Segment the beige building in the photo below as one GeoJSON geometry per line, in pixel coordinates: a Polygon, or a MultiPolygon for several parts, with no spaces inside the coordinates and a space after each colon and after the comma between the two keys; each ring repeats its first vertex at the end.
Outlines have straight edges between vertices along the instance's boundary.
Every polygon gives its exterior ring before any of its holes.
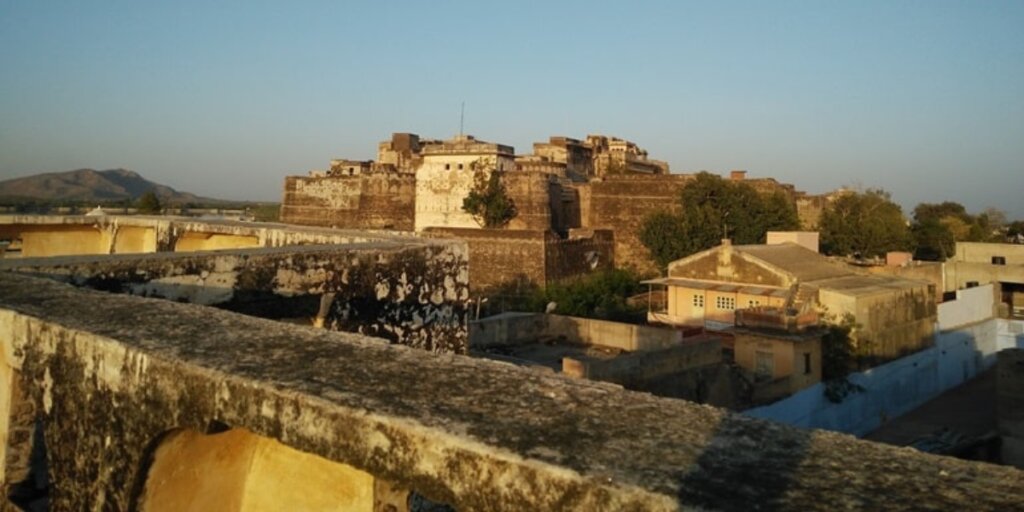
{"type": "Polygon", "coordinates": [[[784,316],[799,316],[810,312],[820,313],[826,320],[838,321],[849,315],[857,324],[854,334],[860,353],[879,359],[889,359],[930,346],[933,342],[936,308],[934,284],[889,276],[860,274],[817,253],[794,243],[774,245],[733,245],[726,239],[722,245],[673,262],[668,266],[667,277],[645,282],[665,289],[666,302],[649,314],[649,321],[677,325],[703,326],[715,330],[728,329],[736,325],[737,311],[755,308],[774,309],[784,316]]]}
{"type": "Polygon", "coordinates": [[[951,291],[992,283],[998,284],[1001,295],[1001,316],[1024,317],[1024,245],[1016,244],[957,242],[954,256],[945,262],[945,289],[951,291]]]}
{"type": "Polygon", "coordinates": [[[822,375],[822,358],[821,333],[813,329],[791,333],[774,330],[737,328],[732,330],[733,340],[734,361],[737,365],[749,371],[754,376],[754,403],[770,401],[787,396],[821,381],[822,375]]]}

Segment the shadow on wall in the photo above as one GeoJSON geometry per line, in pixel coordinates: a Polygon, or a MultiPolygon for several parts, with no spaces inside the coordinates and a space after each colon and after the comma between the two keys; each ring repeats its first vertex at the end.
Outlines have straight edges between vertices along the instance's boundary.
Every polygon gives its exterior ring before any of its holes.
{"type": "Polygon", "coordinates": [[[770,442],[764,442],[764,424],[736,414],[724,414],[694,466],[681,475],[679,486],[679,503],[691,506],[706,507],[710,510],[757,510],[762,511],[793,510],[798,505],[786,499],[787,492],[797,479],[807,477],[796,473],[809,450],[811,432],[797,429],[776,429],[770,442]],[[758,482],[756,486],[744,484],[754,479],[758,482]]]}
{"type": "MultiPolygon", "coordinates": [[[[748,415],[805,428],[817,428],[836,431],[862,436],[876,429],[889,420],[903,415],[945,391],[960,385],[993,366],[998,351],[1011,346],[1012,342],[997,336],[1006,320],[992,319],[988,321],[937,334],[935,346],[866,371],[850,374],[848,378],[852,383],[862,387],[863,391],[850,394],[841,403],[832,403],[824,395],[824,384],[820,383],[770,405],[744,411],[748,415]]],[[[1024,343],[1023,336],[1016,343],[1024,343]]]]}

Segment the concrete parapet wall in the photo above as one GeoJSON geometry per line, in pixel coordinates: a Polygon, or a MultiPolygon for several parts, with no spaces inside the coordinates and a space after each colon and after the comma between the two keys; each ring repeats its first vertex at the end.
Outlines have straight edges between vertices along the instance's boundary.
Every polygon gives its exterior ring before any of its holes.
{"type": "Polygon", "coordinates": [[[0,274],[0,343],[7,347],[2,364],[15,370],[41,414],[52,483],[51,506],[53,510],[134,509],[145,500],[151,484],[147,454],[175,429],[207,431],[212,424],[243,428],[309,454],[349,466],[463,510],[732,510],[751,506],[804,510],[881,509],[1008,510],[1018,505],[1024,471],[900,450],[827,432],[800,430],[685,402],[625,391],[615,386],[543,374],[506,364],[384,345],[357,335],[317,331],[195,306],[78,289],[50,281],[0,274]]]}
{"type": "Polygon", "coordinates": [[[545,335],[552,337],[565,337],[569,342],[591,345],[596,345],[630,351],[647,351],[667,348],[681,343],[683,332],[673,329],[559,315],[546,315],[548,320],[545,335]]]}
{"type": "Polygon", "coordinates": [[[956,299],[938,304],[937,309],[938,329],[943,330],[949,330],[988,320],[996,316],[996,293],[993,284],[989,284],[982,286],[956,291],[956,299]]]}
{"type": "Polygon", "coordinates": [[[722,359],[721,341],[717,339],[713,339],[628,354],[623,354],[611,359],[584,359],[567,357],[563,359],[562,373],[574,377],[618,383],[630,389],[644,389],[653,381],[666,377],[680,374],[688,370],[721,363],[722,359]]]}
{"type": "Polygon", "coordinates": [[[632,352],[658,350],[679,345],[682,341],[682,331],[673,329],[550,314],[532,313],[505,313],[470,323],[471,348],[533,343],[546,339],[557,339],[567,343],[585,345],[597,345],[632,352]]]}
{"type": "Polygon", "coordinates": [[[1024,284],[1024,265],[993,265],[989,263],[953,261],[946,263],[945,283],[947,291],[959,290],[969,285],[1002,282],[1024,284]]]}
{"type": "MultiPolygon", "coordinates": [[[[40,275],[82,286],[108,291],[219,307],[266,316],[275,312],[287,298],[304,296],[330,296],[321,324],[331,329],[358,332],[433,351],[462,353],[466,351],[466,303],[468,299],[468,265],[465,244],[443,240],[409,240],[345,245],[287,247],[207,252],[1,260],[0,270],[40,275]]],[[[313,317],[317,312],[311,308],[306,314],[313,317]]]]}
{"type": "Polygon", "coordinates": [[[0,215],[0,239],[22,239],[24,245],[20,257],[43,257],[90,254],[148,253],[155,252],[184,252],[235,248],[262,247],[267,248],[308,244],[347,244],[382,240],[413,241],[417,239],[411,232],[330,229],[269,223],[255,223],[232,221],[199,220],[185,217],[147,216],[96,216],[0,215]]]}
{"type": "Polygon", "coordinates": [[[971,263],[992,264],[992,257],[1001,257],[1005,259],[1005,265],[1009,266],[1018,265],[1024,265],[1024,245],[1015,244],[972,242],[957,242],[953,259],[958,262],[971,263]]]}

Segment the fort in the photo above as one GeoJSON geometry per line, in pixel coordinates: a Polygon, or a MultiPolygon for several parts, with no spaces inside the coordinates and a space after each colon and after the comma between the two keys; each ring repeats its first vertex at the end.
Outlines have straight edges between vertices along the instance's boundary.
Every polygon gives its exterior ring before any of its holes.
{"type": "MultiPolygon", "coordinates": [[[[667,163],[648,158],[647,151],[632,142],[603,135],[589,135],[582,140],[559,136],[533,145],[533,154],[517,155],[510,146],[485,142],[465,134],[446,141],[423,139],[412,133],[395,133],[390,140],[379,143],[377,161],[332,160],[330,169],[286,178],[281,218],[285,223],[344,228],[424,231],[432,229],[477,229],[482,227],[461,207],[473,184],[476,170],[501,171],[506,190],[519,212],[503,230],[552,231],[552,249],[557,238],[568,238],[571,230],[607,230],[612,234],[613,254],[609,259],[617,267],[631,267],[646,273],[658,271],[637,235],[645,218],[656,211],[676,211],[679,207],[679,192],[693,175],[671,174],[667,163]]],[[[783,193],[794,205],[808,224],[814,226],[825,201],[770,178],[748,179],[744,171],[733,171],[728,178],[743,181],[763,193],[783,193]]],[[[587,273],[586,262],[580,261],[574,271],[548,276],[533,276],[539,286],[565,277],[587,273]]],[[[515,282],[521,276],[497,274],[489,282],[515,282]]],[[[459,236],[470,236],[466,230],[459,236]]]]}

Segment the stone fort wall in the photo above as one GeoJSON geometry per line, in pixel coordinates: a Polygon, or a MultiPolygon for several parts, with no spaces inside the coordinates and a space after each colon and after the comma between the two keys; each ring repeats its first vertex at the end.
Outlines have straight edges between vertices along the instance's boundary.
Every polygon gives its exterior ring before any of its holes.
{"type": "Polygon", "coordinates": [[[585,184],[575,185],[580,194],[581,222],[584,227],[614,229],[614,254],[616,265],[620,267],[633,267],[642,272],[658,272],[659,270],[651,259],[650,254],[640,241],[639,234],[644,218],[657,211],[677,212],[679,208],[679,195],[682,188],[692,178],[687,175],[624,175],[610,176],[585,184]]]}
{"type": "Polygon", "coordinates": [[[286,176],[284,195],[281,211],[281,221],[285,223],[318,226],[358,229],[387,229],[412,231],[414,226],[416,186],[415,177],[409,174],[387,173],[375,173],[352,176],[332,176],[326,177],[286,176]]]}
{"type": "Polygon", "coordinates": [[[429,228],[426,232],[427,236],[443,238],[456,238],[466,241],[469,251],[469,279],[471,291],[475,294],[501,287],[510,287],[510,291],[523,290],[586,274],[597,269],[614,267],[613,234],[607,230],[583,230],[564,240],[550,231],[538,230],[475,229],[463,228],[429,228]]]}
{"type": "MultiPolygon", "coordinates": [[[[539,171],[510,171],[504,175],[506,190],[516,205],[519,214],[509,224],[506,230],[552,231],[563,234],[574,228],[592,228],[614,230],[614,261],[618,267],[631,267],[643,273],[660,273],[640,239],[639,233],[645,218],[658,211],[679,212],[679,193],[693,175],[611,175],[585,183],[570,183],[539,171]]],[[[281,221],[288,223],[370,229],[414,229],[418,203],[434,201],[437,197],[416,193],[416,178],[411,175],[373,174],[351,177],[287,177],[281,221]]],[[[812,226],[816,224],[821,208],[811,208],[817,203],[799,194],[792,185],[780,183],[771,178],[742,180],[761,193],[781,192],[793,201],[803,224],[812,226]]],[[[455,195],[464,195],[472,182],[472,173],[466,173],[455,195]]],[[[476,225],[460,225],[456,229],[475,229],[476,225]]],[[[446,196],[446,204],[462,200],[446,196]]],[[[421,203],[419,210],[425,213],[430,207],[421,203]]],[[[497,259],[505,259],[504,255],[494,254],[497,259]]],[[[517,238],[507,234],[506,239],[517,238]]]]}

